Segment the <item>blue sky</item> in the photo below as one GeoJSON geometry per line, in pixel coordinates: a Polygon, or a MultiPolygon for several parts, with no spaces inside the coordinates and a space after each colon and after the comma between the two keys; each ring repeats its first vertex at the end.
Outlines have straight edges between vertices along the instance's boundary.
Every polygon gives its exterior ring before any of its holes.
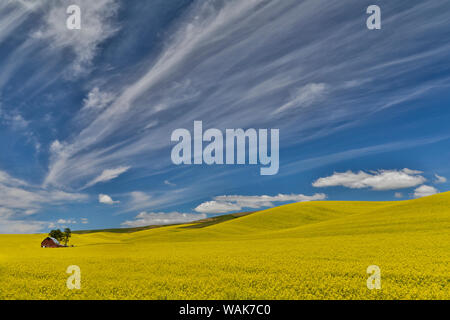
{"type": "Polygon", "coordinates": [[[402,200],[447,191],[449,186],[450,133],[448,127],[450,116],[449,3],[437,0],[423,1],[229,0],[225,1],[161,0],[141,1],[89,0],[51,1],[11,0],[0,3],[0,229],[0,233],[45,232],[51,228],[67,226],[75,230],[182,222],[235,211],[252,211],[293,201],[322,200],[402,200]],[[192,129],[194,120],[202,120],[204,128],[276,128],[280,130],[280,170],[276,176],[260,176],[258,165],[221,166],[193,165],[175,166],[171,161],[171,132],[178,128],[192,129]],[[66,29],[66,8],[72,4],[80,5],[82,15],[82,30],[66,29]],[[380,5],[382,15],[382,30],[368,30],[366,8],[372,4],[380,5]]]}

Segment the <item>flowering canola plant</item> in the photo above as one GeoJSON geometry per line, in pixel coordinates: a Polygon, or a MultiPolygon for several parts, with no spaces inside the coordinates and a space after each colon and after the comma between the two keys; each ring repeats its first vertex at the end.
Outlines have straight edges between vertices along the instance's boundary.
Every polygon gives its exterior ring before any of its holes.
{"type": "Polygon", "coordinates": [[[450,192],[437,195],[414,200],[391,202],[340,202],[326,201],[291,204],[262,211],[213,225],[201,227],[195,224],[165,227],[130,233],[101,232],[84,234],[74,234],[71,240],[75,248],[40,249],[40,243],[46,235],[0,235],[0,299],[450,299],[450,192]],[[66,285],[67,277],[66,270],[69,265],[78,265],[81,271],[81,290],[69,290],[66,285]],[[368,290],[366,269],[370,265],[377,265],[381,271],[381,289],[368,290]]]}

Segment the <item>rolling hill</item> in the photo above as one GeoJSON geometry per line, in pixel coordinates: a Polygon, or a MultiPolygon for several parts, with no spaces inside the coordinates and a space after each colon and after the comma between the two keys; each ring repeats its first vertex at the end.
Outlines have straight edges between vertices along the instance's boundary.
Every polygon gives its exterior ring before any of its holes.
{"type": "Polygon", "coordinates": [[[42,249],[38,247],[44,235],[0,235],[0,284],[4,290],[0,291],[0,298],[7,299],[138,299],[450,299],[450,192],[419,199],[391,202],[322,201],[290,204],[249,214],[228,215],[182,225],[149,227],[119,232],[115,230],[74,234],[71,242],[77,247],[60,249],[42,249]],[[73,291],[64,287],[68,276],[65,272],[68,265],[79,265],[82,271],[82,289],[73,291]],[[382,290],[369,290],[366,285],[368,265],[377,265],[381,268],[382,290]]]}

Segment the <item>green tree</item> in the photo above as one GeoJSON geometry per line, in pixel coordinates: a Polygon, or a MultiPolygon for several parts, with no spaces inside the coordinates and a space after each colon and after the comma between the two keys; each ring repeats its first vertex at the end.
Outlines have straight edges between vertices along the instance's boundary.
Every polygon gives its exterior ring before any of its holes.
{"type": "Polygon", "coordinates": [[[50,237],[54,238],[59,241],[62,241],[64,238],[64,233],[59,229],[55,229],[57,230],[51,230],[49,234],[50,237]]]}
{"type": "Polygon", "coordinates": [[[70,238],[72,233],[70,228],[65,228],[64,230],[63,237],[65,245],[67,246],[68,241],[69,243],[69,238],[70,238]]]}

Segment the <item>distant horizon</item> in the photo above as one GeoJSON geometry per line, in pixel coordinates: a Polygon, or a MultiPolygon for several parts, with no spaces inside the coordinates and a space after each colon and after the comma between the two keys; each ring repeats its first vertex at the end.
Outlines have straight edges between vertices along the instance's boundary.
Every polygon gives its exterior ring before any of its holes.
{"type": "MultiPolygon", "coordinates": [[[[183,225],[196,224],[203,221],[210,219],[239,214],[244,214],[244,216],[264,211],[270,209],[278,208],[286,205],[299,203],[297,202],[291,202],[264,209],[252,211],[230,213],[213,215],[209,217],[197,220],[190,221],[186,222],[172,223],[166,224],[157,224],[134,227],[128,227],[124,226],[120,227],[109,227],[93,229],[70,229],[75,234],[81,234],[99,232],[111,232],[111,230],[136,230],[127,232],[128,233],[143,231],[161,227],[176,226],[183,225]]],[[[397,199],[388,201],[378,200],[367,200],[363,201],[359,200],[326,200],[328,199],[314,201],[317,202],[323,201],[332,202],[398,202],[416,200],[421,198],[414,198],[410,199],[397,199]]],[[[437,196],[442,195],[447,193],[450,194],[450,191],[446,191],[444,192],[435,194],[423,197],[424,198],[437,196]]],[[[36,235],[40,234],[44,235],[48,233],[44,232],[32,233],[36,235]]],[[[54,228],[57,229],[67,228],[66,227],[62,227],[60,228],[54,228]]]]}

